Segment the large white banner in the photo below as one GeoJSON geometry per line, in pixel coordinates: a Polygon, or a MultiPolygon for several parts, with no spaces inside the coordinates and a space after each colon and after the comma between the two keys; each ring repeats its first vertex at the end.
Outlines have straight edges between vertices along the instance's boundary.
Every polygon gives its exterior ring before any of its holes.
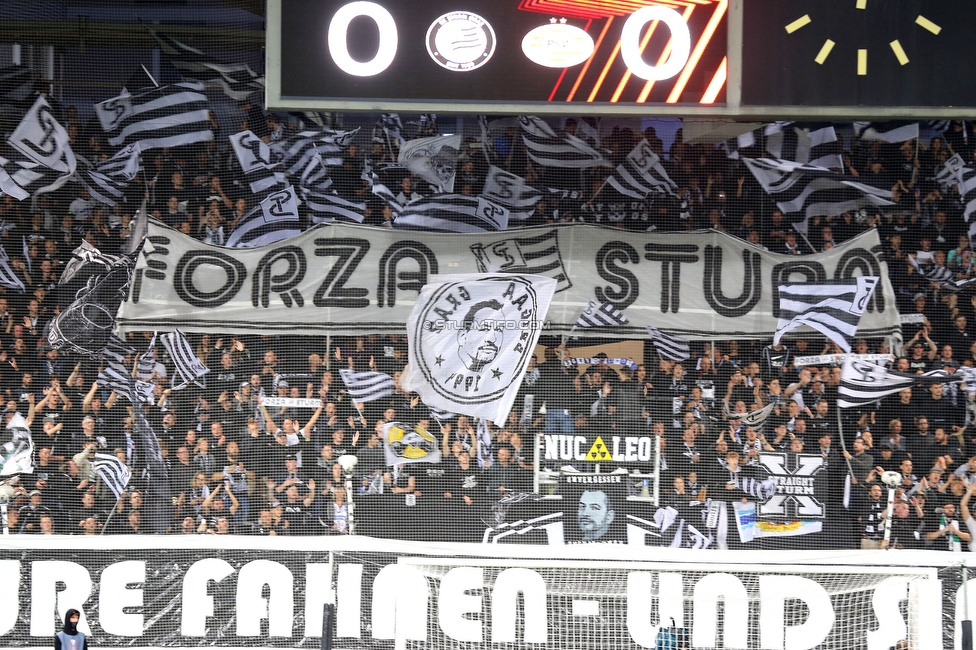
{"type": "MultiPolygon", "coordinates": [[[[551,334],[569,333],[590,300],[609,303],[625,312],[630,323],[593,334],[624,338],[645,338],[648,325],[688,339],[771,338],[776,330],[780,285],[868,276],[883,278],[860,322],[858,336],[883,336],[900,330],[899,319],[877,232],[873,230],[820,254],[798,257],[770,253],[731,236],[713,231],[673,234],[636,233],[589,225],[536,228],[477,234],[431,233],[386,230],[348,224],[318,226],[286,241],[246,250],[209,246],[153,221],[134,274],[131,291],[117,320],[124,331],[178,328],[195,332],[312,333],[360,334],[366,332],[403,332],[407,318],[429,276],[438,273],[511,273],[544,275],[557,281],[556,293],[545,319],[551,334]]],[[[811,334],[805,327],[796,334],[811,334]]]]}

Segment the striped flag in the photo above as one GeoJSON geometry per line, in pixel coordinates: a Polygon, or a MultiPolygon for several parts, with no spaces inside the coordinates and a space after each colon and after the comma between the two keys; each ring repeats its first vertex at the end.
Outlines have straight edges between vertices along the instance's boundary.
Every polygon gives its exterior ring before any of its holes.
{"type": "Polygon", "coordinates": [[[281,165],[271,162],[272,154],[269,146],[248,129],[228,137],[236,158],[244,174],[244,180],[253,194],[260,194],[282,189],[289,184],[283,172],[277,170],[281,165]]]}
{"type": "Polygon", "coordinates": [[[156,344],[158,333],[154,332],[149,344],[146,352],[139,355],[136,371],[136,377],[141,380],[147,381],[151,380],[156,367],[155,352],[156,344]]]}
{"type": "Polygon", "coordinates": [[[388,146],[395,142],[398,148],[405,141],[402,135],[403,125],[400,116],[396,113],[383,113],[380,120],[377,125],[381,131],[377,132],[374,128],[373,138],[380,137],[378,133],[383,133],[383,139],[388,141],[388,146]]]}
{"type": "Polygon", "coordinates": [[[186,79],[200,82],[207,86],[220,87],[229,98],[238,101],[242,101],[252,94],[265,91],[265,79],[263,75],[257,75],[246,63],[222,63],[217,61],[200,51],[174,38],[160,33],[145,24],[147,29],[157,41],[163,55],[182,75],[186,79]]]}
{"type": "Polygon", "coordinates": [[[140,169],[141,151],[139,143],[134,143],[122,148],[111,157],[105,160],[95,163],[94,167],[98,172],[116,180],[125,181],[132,181],[140,169]]]}
{"type": "Polygon", "coordinates": [[[622,311],[618,309],[608,302],[599,303],[595,300],[590,300],[588,306],[582,313],[575,324],[573,329],[579,328],[610,327],[627,324],[629,320],[622,311]]]}
{"type": "Polygon", "coordinates": [[[299,234],[301,230],[301,223],[298,208],[298,200],[293,187],[289,186],[281,190],[270,193],[254,208],[247,213],[237,222],[227,238],[226,247],[255,247],[277,242],[299,234]]]}
{"type": "Polygon", "coordinates": [[[344,157],[344,153],[355,136],[359,132],[359,128],[351,130],[345,131],[326,129],[314,131],[303,131],[283,140],[272,143],[271,148],[276,158],[280,159],[288,173],[294,175],[307,167],[313,156],[318,155],[326,166],[342,166],[344,157]]]}
{"type": "Polygon", "coordinates": [[[330,223],[334,220],[347,221],[361,223],[365,220],[366,201],[358,202],[346,200],[333,193],[308,192],[304,196],[305,206],[308,210],[310,219],[313,224],[330,223]]]}
{"type": "Polygon", "coordinates": [[[134,354],[135,350],[123,340],[113,334],[109,339],[102,353],[103,366],[96,379],[97,383],[128,399],[134,404],[139,400],[146,402],[152,402],[154,388],[151,383],[133,379],[130,370],[125,363],[125,357],[134,354]]]}
{"type": "Polygon", "coordinates": [[[10,265],[9,257],[1,244],[0,247],[0,286],[20,291],[22,292],[26,290],[24,283],[10,265]]]}
{"type": "Polygon", "coordinates": [[[602,152],[592,147],[582,140],[572,135],[565,133],[556,134],[550,125],[537,116],[518,116],[522,139],[526,147],[528,156],[532,161],[545,167],[574,168],[584,168],[608,164],[602,152]]]}
{"type": "Polygon", "coordinates": [[[727,141],[723,145],[728,157],[733,159],[768,157],[787,160],[813,166],[843,169],[842,144],[833,126],[802,127],[790,122],[780,122],[772,123],[745,133],[727,141]]]}
{"type": "Polygon", "coordinates": [[[929,282],[940,285],[940,287],[952,291],[958,291],[970,284],[976,281],[976,279],[972,278],[956,280],[954,272],[944,266],[938,266],[933,262],[920,265],[914,255],[908,255],[908,259],[913,269],[929,282]]]}
{"type": "Polygon", "coordinates": [[[942,170],[934,178],[946,189],[954,186],[958,189],[959,199],[961,203],[965,221],[970,224],[969,235],[971,241],[976,233],[976,221],[972,218],[976,210],[976,170],[966,164],[960,155],[956,154],[947,160],[942,170]]]}
{"type": "Polygon", "coordinates": [[[394,226],[399,229],[472,233],[489,231],[506,230],[510,213],[507,209],[484,198],[453,194],[437,194],[432,196],[418,199],[404,206],[394,221],[394,226]]]}
{"type": "Polygon", "coordinates": [[[777,345],[784,334],[805,324],[820,332],[846,352],[850,352],[859,321],[880,279],[876,277],[864,276],[845,281],[786,285],[779,285],[779,319],[773,341],[777,345]]]}
{"type": "Polygon", "coordinates": [[[893,206],[891,191],[874,187],[857,181],[852,177],[826,169],[778,159],[747,159],[743,161],[756,179],[784,214],[796,214],[800,217],[793,226],[801,232],[806,232],[808,219],[815,216],[836,216],[846,212],[866,207],[893,206]]]}
{"type": "Polygon", "coordinates": [[[347,389],[350,399],[356,402],[367,402],[393,395],[396,389],[394,380],[390,375],[374,371],[365,371],[359,372],[348,369],[339,370],[340,376],[347,389]]]}
{"type": "Polygon", "coordinates": [[[86,159],[79,157],[79,163],[75,178],[87,189],[92,199],[110,206],[114,206],[116,201],[124,198],[124,190],[129,182],[111,177],[99,171],[97,166],[90,164],[86,159]]]}
{"type": "Polygon", "coordinates": [[[607,184],[617,190],[620,194],[637,199],[644,199],[649,193],[663,193],[674,194],[678,184],[671,180],[661,163],[659,156],[652,150],[645,138],[628,154],[624,162],[619,165],[607,180],[607,184]]]}
{"type": "Polygon", "coordinates": [[[51,192],[61,187],[75,172],[77,165],[75,156],[71,149],[67,132],[53,116],[51,107],[43,97],[39,96],[13,132],[0,149],[0,190],[20,200],[42,193],[51,192]]]}
{"type": "Polygon", "coordinates": [[[172,376],[171,385],[175,391],[185,387],[191,383],[197,383],[202,386],[206,384],[198,381],[210,371],[196,355],[192,346],[181,330],[177,329],[172,332],[159,335],[159,339],[168,353],[175,366],[175,371],[172,376]]]}
{"type": "Polygon", "coordinates": [[[131,479],[132,473],[125,463],[112,454],[96,452],[92,460],[92,467],[96,474],[110,490],[117,500],[121,497],[131,479]]]}
{"type": "Polygon", "coordinates": [[[723,418],[728,419],[734,418],[741,420],[744,425],[755,429],[758,433],[762,432],[766,420],[775,407],[776,403],[771,403],[760,409],[746,413],[738,413],[730,410],[728,402],[723,400],[722,405],[723,418]]]}
{"type": "Polygon", "coordinates": [[[872,362],[858,359],[851,355],[847,355],[843,364],[838,392],[837,407],[842,408],[854,408],[875,402],[886,396],[893,395],[906,388],[937,383],[948,383],[964,380],[964,375],[960,372],[949,374],[942,370],[931,371],[921,375],[902,373],[872,362]]]}
{"type": "Polygon", "coordinates": [[[524,237],[515,237],[486,244],[477,243],[469,246],[475,256],[479,272],[484,273],[496,272],[541,275],[555,279],[557,283],[556,293],[572,288],[572,283],[563,265],[559,245],[558,230],[552,230],[544,234],[524,237]]]}
{"type": "Polygon", "coordinates": [[[651,326],[647,326],[647,331],[652,344],[660,356],[676,361],[684,361],[690,358],[690,348],[689,343],[686,339],[670,336],[651,326]]]}
{"type": "Polygon", "coordinates": [[[209,102],[203,91],[203,85],[198,83],[180,83],[157,88],[143,89],[132,95],[125,91],[122,95],[95,105],[95,111],[110,144],[114,146],[124,146],[138,142],[141,150],[180,146],[214,139],[209,116],[209,102]]]}
{"type": "Polygon", "coordinates": [[[537,204],[543,197],[543,193],[527,184],[524,178],[491,165],[489,169],[481,195],[488,200],[509,210],[510,219],[524,220],[531,217],[537,204]]]}
{"type": "Polygon", "coordinates": [[[854,121],[853,126],[855,135],[864,141],[871,141],[878,140],[888,143],[898,143],[919,138],[919,123],[893,122],[882,122],[854,121]]]}

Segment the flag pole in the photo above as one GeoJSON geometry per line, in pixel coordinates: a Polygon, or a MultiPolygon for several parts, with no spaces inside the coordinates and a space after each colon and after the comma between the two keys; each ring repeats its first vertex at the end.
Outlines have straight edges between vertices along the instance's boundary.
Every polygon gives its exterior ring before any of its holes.
{"type": "Polygon", "coordinates": [[[142,69],[152,82],[157,89],[160,85],[155,79],[145,66],[144,64],[139,64],[142,69]]]}
{"type": "Polygon", "coordinates": [[[100,535],[103,535],[107,529],[110,522],[117,511],[118,505],[121,500],[121,494],[117,499],[104,524],[102,528],[99,532],[100,535]]]}
{"type": "MultiPolygon", "coordinates": [[[[836,408],[837,416],[838,436],[841,448],[850,476],[855,477],[850,460],[846,457],[847,450],[844,439],[842,426],[841,410],[839,406],[836,408]]],[[[843,359],[846,363],[847,356],[846,354],[843,359]]]]}

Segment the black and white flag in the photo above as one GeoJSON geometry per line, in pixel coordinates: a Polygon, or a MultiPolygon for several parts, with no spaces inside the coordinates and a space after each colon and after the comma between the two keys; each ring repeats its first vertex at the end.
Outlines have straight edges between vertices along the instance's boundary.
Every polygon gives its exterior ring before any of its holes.
{"type": "Polygon", "coordinates": [[[663,166],[658,155],[652,150],[645,138],[628,154],[624,162],[619,165],[607,180],[607,184],[614,188],[622,195],[637,199],[643,199],[652,193],[663,193],[674,194],[678,184],[671,180],[663,166]]]}
{"type": "Polygon", "coordinates": [[[599,303],[595,300],[590,300],[589,304],[580,316],[575,324],[573,329],[582,328],[580,329],[599,327],[612,327],[627,324],[629,320],[622,311],[618,309],[608,302],[599,303]]]}
{"type": "Polygon", "coordinates": [[[146,352],[139,355],[136,371],[136,377],[141,380],[146,381],[151,381],[156,368],[156,361],[155,356],[158,333],[154,332],[149,344],[146,352]]]}
{"type": "Polygon", "coordinates": [[[130,181],[134,179],[140,168],[141,156],[141,149],[137,142],[120,149],[111,157],[103,161],[96,162],[94,166],[98,172],[118,181],[130,181]]]}
{"type": "Polygon", "coordinates": [[[298,200],[293,187],[289,186],[281,190],[270,193],[259,204],[240,219],[229,234],[226,243],[226,247],[254,247],[274,243],[301,233],[301,222],[298,207],[298,200]]]}
{"type": "Polygon", "coordinates": [[[918,122],[909,123],[903,122],[881,122],[855,121],[853,125],[855,135],[861,140],[866,141],[878,140],[888,143],[895,143],[918,139],[920,130],[918,122]]]}
{"type": "Polygon", "coordinates": [[[968,166],[960,155],[956,154],[947,160],[942,170],[936,175],[935,180],[940,183],[944,191],[954,186],[957,188],[964,218],[969,225],[969,236],[971,241],[976,233],[976,219],[973,219],[973,215],[976,211],[976,169],[968,166]]]}
{"type": "Polygon", "coordinates": [[[535,209],[536,204],[543,198],[543,192],[527,184],[524,178],[491,165],[481,195],[490,201],[509,210],[509,219],[525,220],[531,217],[535,209]]]}
{"type": "Polygon", "coordinates": [[[172,375],[171,385],[175,391],[195,383],[205,387],[205,383],[199,381],[211,370],[196,356],[192,346],[181,330],[177,329],[172,332],[161,334],[158,338],[168,353],[175,366],[175,371],[172,375]]]}
{"type": "Polygon", "coordinates": [[[858,323],[880,280],[878,277],[863,276],[844,281],[779,285],[779,319],[773,341],[777,345],[785,333],[806,325],[820,332],[846,352],[850,352],[852,342],[856,334],[858,323]]]}
{"type": "Polygon", "coordinates": [[[130,481],[132,473],[125,463],[112,454],[96,452],[92,460],[92,469],[114,495],[116,499],[119,499],[130,481]]]}
{"type": "Polygon", "coordinates": [[[939,285],[942,288],[952,291],[958,291],[970,284],[976,281],[976,279],[968,278],[957,280],[953,271],[944,266],[939,266],[932,260],[927,261],[923,264],[919,264],[915,255],[907,255],[908,259],[914,270],[931,283],[939,285]]]}
{"type": "Polygon", "coordinates": [[[349,369],[343,369],[338,372],[346,387],[347,393],[353,402],[368,402],[393,395],[396,390],[395,380],[390,376],[384,373],[373,371],[356,371],[349,369]]]}
{"type": "Polygon", "coordinates": [[[572,283],[564,266],[559,246],[558,230],[553,230],[542,235],[512,238],[487,244],[475,244],[470,247],[475,256],[479,272],[486,273],[498,272],[537,275],[543,275],[557,280],[557,293],[572,288],[572,283]]]}
{"type": "Polygon", "coordinates": [[[25,418],[20,413],[15,412],[5,427],[11,439],[0,445],[0,477],[33,472],[34,445],[29,426],[25,418]]]}
{"type": "Polygon", "coordinates": [[[410,140],[401,145],[397,162],[444,193],[453,193],[458,156],[462,139],[460,134],[448,136],[435,136],[410,140]]]}
{"type": "Polygon", "coordinates": [[[78,157],[79,163],[75,177],[88,191],[92,199],[99,202],[113,207],[118,200],[124,199],[124,191],[129,182],[108,175],[100,171],[97,166],[91,165],[86,159],[78,157]]]}
{"type": "Polygon", "coordinates": [[[394,227],[401,229],[469,233],[502,230],[507,228],[509,217],[509,210],[482,197],[476,197],[454,194],[437,194],[418,199],[404,206],[394,220],[394,227]]]}
{"type": "Polygon", "coordinates": [[[252,94],[259,92],[263,93],[265,88],[265,79],[263,75],[258,75],[245,63],[227,63],[219,62],[200,51],[174,38],[157,32],[146,24],[146,27],[157,41],[163,55],[182,75],[187,80],[194,80],[209,86],[221,87],[228,97],[236,101],[242,101],[252,94]]]}
{"type": "Polygon", "coordinates": [[[181,83],[154,88],[143,89],[134,94],[126,92],[119,96],[95,105],[95,110],[103,130],[107,134],[109,143],[115,146],[125,146],[138,142],[141,150],[179,146],[213,139],[212,125],[209,119],[209,102],[203,90],[203,85],[198,83],[181,83]]]}
{"type": "Polygon", "coordinates": [[[72,253],[71,259],[67,261],[59,279],[59,285],[63,286],[67,283],[88,264],[94,265],[93,270],[97,273],[106,273],[114,267],[122,258],[115,255],[105,254],[86,241],[82,240],[79,245],[72,253]]]}
{"type": "Polygon", "coordinates": [[[77,165],[75,156],[71,149],[66,129],[57,122],[47,101],[40,95],[0,149],[0,190],[20,200],[42,193],[51,192],[61,187],[75,172],[77,165]]]}
{"type": "Polygon", "coordinates": [[[929,385],[935,383],[947,383],[965,380],[964,374],[958,372],[951,374],[941,370],[931,371],[921,375],[902,373],[870,361],[858,359],[853,355],[847,355],[843,364],[837,402],[838,408],[854,408],[875,402],[887,396],[895,394],[906,388],[911,388],[918,385],[929,385]]]}
{"type": "Polygon", "coordinates": [[[534,162],[545,167],[574,168],[584,168],[608,164],[602,152],[594,148],[579,138],[567,133],[556,134],[550,125],[537,116],[518,116],[522,139],[526,147],[529,158],[534,162]]]}
{"type": "Polygon", "coordinates": [[[775,122],[745,133],[727,141],[722,145],[731,159],[768,157],[787,160],[812,166],[843,169],[842,150],[842,142],[837,136],[835,128],[830,125],[800,126],[790,122],[775,122]]]}
{"type": "Polygon", "coordinates": [[[893,206],[891,191],[878,188],[857,181],[852,177],[823,168],[777,159],[747,159],[743,161],[753,175],[781,211],[786,215],[795,214],[797,219],[793,226],[801,232],[806,232],[808,220],[815,216],[835,216],[865,207],[893,206]]]}
{"type": "Polygon", "coordinates": [[[457,274],[431,277],[421,291],[407,321],[409,370],[401,380],[404,390],[417,392],[424,403],[430,407],[501,423],[506,421],[520,387],[537,342],[557,284],[555,280],[540,276],[497,274],[457,274]]]}
{"type": "Polygon", "coordinates": [[[745,426],[754,428],[760,434],[763,430],[765,421],[772,412],[777,404],[771,403],[760,409],[746,413],[740,413],[731,411],[727,402],[723,400],[723,417],[726,419],[740,419],[745,426]]]}
{"type": "Polygon", "coordinates": [[[352,130],[342,131],[327,129],[300,132],[284,140],[273,142],[270,146],[276,158],[280,160],[288,173],[294,175],[307,168],[313,157],[318,156],[323,165],[335,167],[343,165],[344,153],[360,129],[356,128],[352,130]]]}
{"type": "Polygon", "coordinates": [[[17,274],[10,264],[10,260],[4,248],[0,244],[0,286],[11,289],[23,292],[26,290],[24,282],[17,274]]]}
{"type": "Polygon", "coordinates": [[[133,380],[130,368],[126,366],[125,359],[136,351],[124,341],[113,334],[109,339],[102,353],[103,366],[98,375],[96,381],[99,385],[109,389],[121,396],[126,398],[134,404],[140,400],[144,402],[152,402],[154,389],[153,384],[139,380],[133,380]]]}
{"type": "Polygon", "coordinates": [[[270,191],[280,190],[289,185],[284,173],[279,169],[282,165],[272,162],[271,147],[248,129],[228,137],[231,145],[240,166],[244,174],[244,181],[253,194],[263,195],[270,191]]]}
{"type": "Polygon", "coordinates": [[[330,223],[337,219],[341,221],[348,221],[361,223],[365,220],[366,201],[359,202],[346,200],[333,193],[306,192],[304,196],[305,206],[308,210],[310,219],[313,224],[330,223]]]}
{"type": "Polygon", "coordinates": [[[647,331],[652,344],[660,356],[678,362],[690,359],[690,346],[688,340],[665,334],[658,329],[651,326],[647,326],[647,331]]]}

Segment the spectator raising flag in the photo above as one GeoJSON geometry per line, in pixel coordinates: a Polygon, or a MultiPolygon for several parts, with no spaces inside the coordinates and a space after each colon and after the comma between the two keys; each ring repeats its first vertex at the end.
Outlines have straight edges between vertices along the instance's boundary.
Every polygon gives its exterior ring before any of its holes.
{"type": "Polygon", "coordinates": [[[678,185],[672,181],[665,170],[658,155],[653,151],[646,140],[642,140],[627,156],[625,161],[616,167],[614,172],[607,180],[607,184],[614,188],[622,195],[637,199],[643,199],[652,193],[661,193],[674,194],[678,185]]]}
{"type": "Polygon", "coordinates": [[[690,346],[687,340],[665,334],[656,328],[648,326],[647,331],[653,345],[660,356],[675,361],[681,362],[690,358],[690,346]]]}
{"type": "Polygon", "coordinates": [[[125,463],[113,454],[101,453],[96,452],[92,460],[92,468],[96,474],[117,499],[121,498],[132,476],[132,472],[125,463]]]}
{"type": "Polygon", "coordinates": [[[849,281],[840,282],[782,285],[778,288],[780,316],[773,342],[777,346],[784,334],[804,325],[811,327],[820,332],[846,352],[850,351],[860,318],[868,304],[879,281],[879,277],[858,277],[849,281]]]}
{"type": "Polygon", "coordinates": [[[961,373],[950,374],[942,370],[937,370],[915,375],[899,372],[871,362],[858,359],[851,355],[846,355],[843,365],[838,393],[837,407],[842,408],[857,408],[876,402],[883,398],[900,392],[905,388],[962,381],[966,377],[961,373]]]}

